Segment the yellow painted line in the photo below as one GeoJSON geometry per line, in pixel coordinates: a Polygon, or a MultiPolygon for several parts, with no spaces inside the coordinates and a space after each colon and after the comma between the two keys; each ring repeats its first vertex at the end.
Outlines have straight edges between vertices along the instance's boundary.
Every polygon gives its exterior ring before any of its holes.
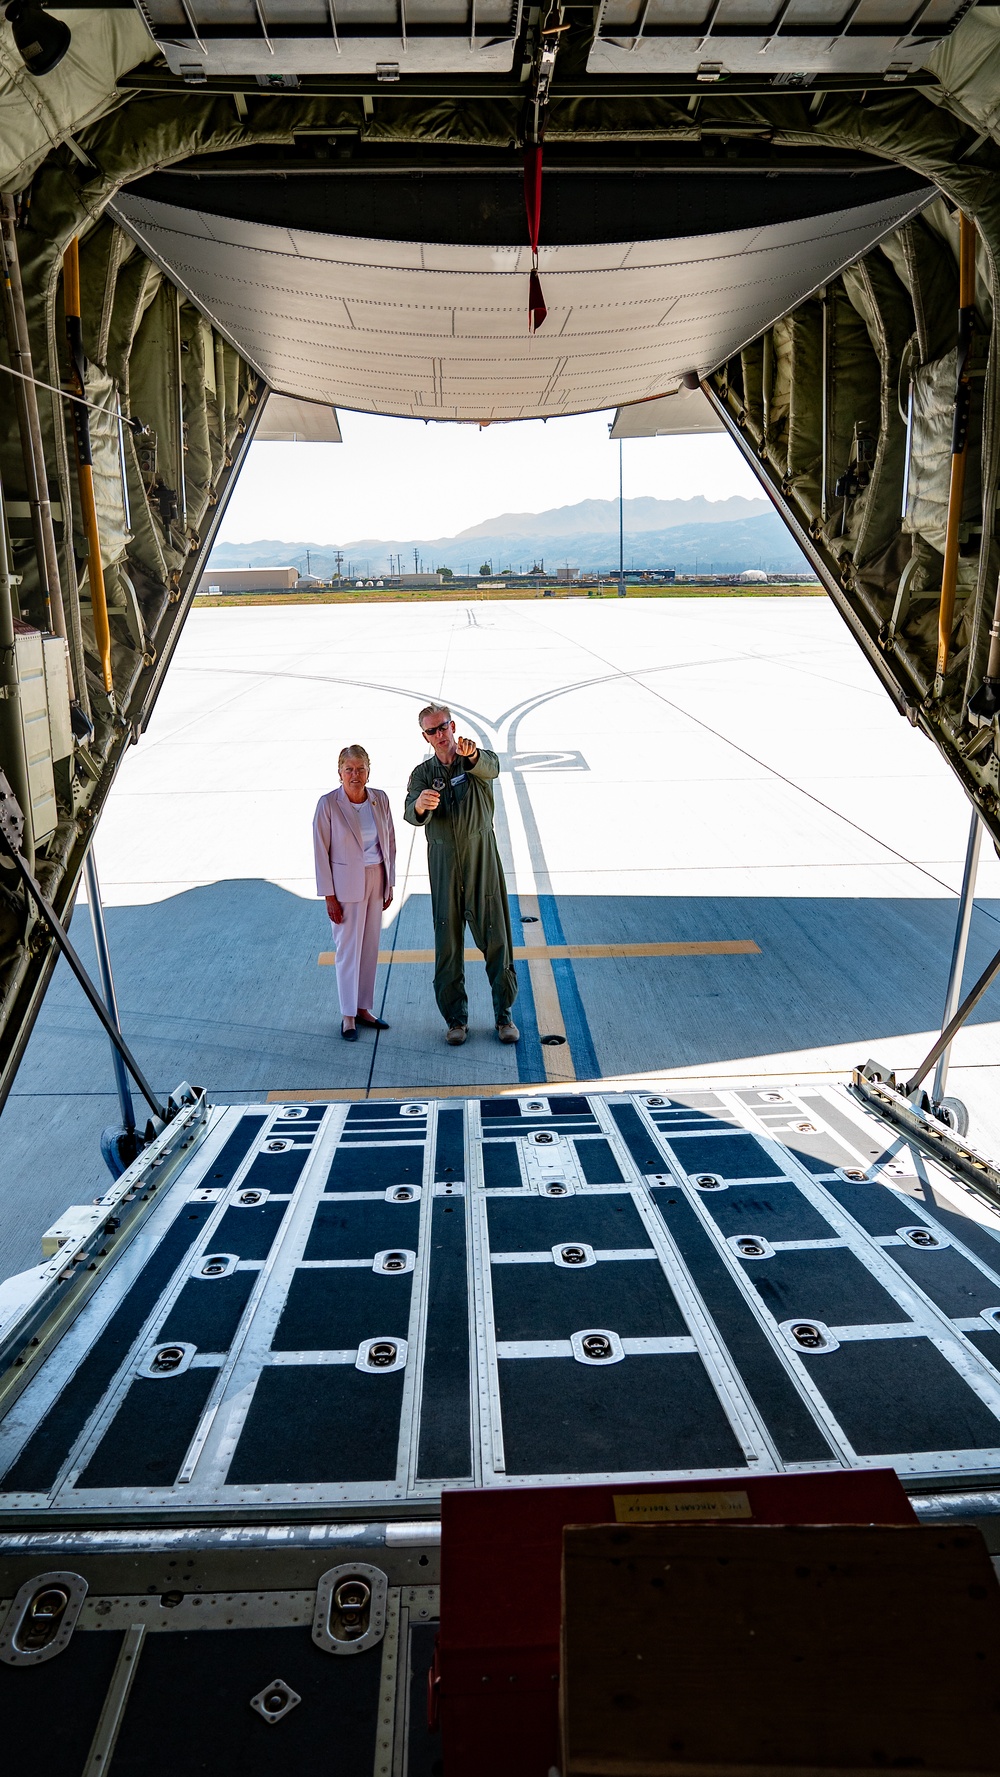
{"type": "Polygon", "coordinates": [[[500,1096],[521,1097],[544,1091],[548,1082],[510,1084],[510,1081],[500,1084],[484,1084],[476,1083],[442,1086],[400,1086],[377,1088],[367,1091],[363,1088],[323,1088],[298,1091],[270,1091],[267,1095],[266,1103],[346,1102],[378,1100],[396,1101],[408,1098],[434,1100],[456,1097],[466,1099],[500,1096]]]}
{"type": "MultiPolygon", "coordinates": [[[[536,945],[514,946],[514,960],[525,960],[530,963],[563,959],[582,960],[761,954],[759,947],[753,940],[720,940],[716,941],[682,941],[651,943],[536,945]]],[[[379,951],[378,963],[421,964],[433,963],[435,954],[432,949],[379,951]]],[[[335,952],[326,951],[319,954],[319,965],[335,965],[335,952]]],[[[464,953],[466,962],[483,960],[482,953],[474,948],[467,948],[464,953]]]]}
{"type": "Polygon", "coordinates": [[[542,1041],[543,1061],[548,1085],[565,1085],[576,1081],[576,1070],[568,1038],[548,947],[545,943],[540,907],[537,896],[523,891],[519,898],[522,915],[534,915],[525,927],[526,944],[514,948],[514,959],[527,961],[529,977],[534,1001],[537,1027],[540,1037],[559,1036],[564,1040],[554,1045],[542,1041]]]}
{"type": "MultiPolygon", "coordinates": [[[[576,1081],[576,1071],[568,1040],[552,964],[553,960],[617,960],[703,956],[760,955],[760,948],[753,940],[672,941],[636,943],[546,945],[540,919],[537,926],[530,923],[524,928],[528,943],[514,947],[513,958],[527,962],[540,1036],[562,1036],[562,1044],[542,1044],[547,1086],[565,1085],[576,1081]]],[[[379,951],[379,964],[433,964],[436,955],[432,949],[379,951]]],[[[463,1087],[431,1092],[415,1088],[424,1096],[468,1096],[463,1087]]],[[[520,897],[522,912],[538,914],[537,898],[523,893],[520,897]]],[[[319,954],[319,965],[332,966],[336,961],[335,952],[327,951],[319,954]]],[[[465,962],[483,961],[482,953],[474,947],[464,951],[465,962]]],[[[364,1097],[361,1091],[331,1095],[335,1097],[364,1097]]],[[[278,1102],[285,1094],[270,1094],[269,1102],[278,1102]]],[[[394,1096],[393,1089],[372,1096],[394,1096]]]]}

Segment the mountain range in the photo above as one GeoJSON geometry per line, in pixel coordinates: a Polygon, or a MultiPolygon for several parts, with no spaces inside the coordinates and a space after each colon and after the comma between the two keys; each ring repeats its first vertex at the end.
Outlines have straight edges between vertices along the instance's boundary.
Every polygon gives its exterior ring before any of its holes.
{"type": "MultiPolygon", "coordinates": [[[[504,513],[445,538],[400,540],[360,539],[339,544],[263,539],[247,543],[216,543],[210,559],[213,568],[292,565],[327,579],[338,571],[336,555],[342,554],[341,571],[353,578],[413,572],[417,562],[422,572],[446,566],[456,573],[476,573],[488,562],[493,574],[508,566],[519,572],[541,562],[550,573],[561,566],[608,573],[618,569],[618,502],[613,500],[589,500],[539,513],[504,513]]],[[[625,568],[673,568],[680,572],[738,572],[749,567],[763,567],[769,571],[803,573],[809,566],[767,500],[735,496],[715,502],[699,496],[686,500],[659,500],[647,497],[624,501],[625,568]]]]}
{"type": "MultiPolygon", "coordinates": [[[[574,537],[580,534],[612,533],[617,536],[619,521],[618,500],[590,499],[539,513],[505,513],[458,532],[455,540],[505,535],[513,537],[574,537]]],[[[694,523],[717,523],[759,516],[772,510],[768,499],[734,496],[713,502],[702,495],[686,499],[662,500],[651,497],[640,497],[623,501],[627,534],[653,532],[694,523]]]]}

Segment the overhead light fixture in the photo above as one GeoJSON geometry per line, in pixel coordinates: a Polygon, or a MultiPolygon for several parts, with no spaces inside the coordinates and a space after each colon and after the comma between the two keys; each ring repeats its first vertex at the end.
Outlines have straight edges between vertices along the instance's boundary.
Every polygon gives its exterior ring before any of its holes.
{"type": "Polygon", "coordinates": [[[6,17],[12,28],[15,45],[28,72],[36,77],[43,76],[55,69],[65,56],[71,42],[71,32],[65,22],[50,15],[38,0],[11,0],[6,9],[6,17]]]}

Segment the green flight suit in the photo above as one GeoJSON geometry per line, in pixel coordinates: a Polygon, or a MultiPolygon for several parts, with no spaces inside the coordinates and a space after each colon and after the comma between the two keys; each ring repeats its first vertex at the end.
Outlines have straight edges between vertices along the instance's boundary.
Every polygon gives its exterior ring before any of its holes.
{"type": "Polygon", "coordinates": [[[499,776],[499,759],[493,751],[480,750],[474,764],[459,754],[449,768],[434,757],[418,765],[409,778],[404,814],[409,824],[426,829],[436,958],[434,989],[440,1011],[447,1023],[468,1023],[468,1009],[464,969],[465,927],[467,922],[474,941],[484,954],[497,1022],[511,1010],[517,991],[508,900],[495,834],[492,780],[499,776]],[[423,816],[415,813],[415,803],[421,793],[443,778],[445,785],[437,810],[423,816]]]}

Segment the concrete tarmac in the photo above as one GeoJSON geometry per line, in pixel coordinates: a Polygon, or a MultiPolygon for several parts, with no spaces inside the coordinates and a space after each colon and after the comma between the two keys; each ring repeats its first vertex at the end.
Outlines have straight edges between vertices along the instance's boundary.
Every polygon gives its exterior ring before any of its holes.
{"type": "MultiPolygon", "coordinates": [[[[194,611],[147,733],[127,757],[99,828],[96,847],[124,1029],[159,1090],[191,1079],[220,1101],[426,1091],[473,1094],[562,1082],[841,1077],[871,1053],[901,1070],[918,1062],[940,1025],[970,808],[931,744],[899,718],[830,604],[818,599],[579,600],[194,611]],[[512,892],[523,1039],[515,1051],[497,1044],[482,963],[468,963],[472,1034],[463,1049],[447,1048],[431,991],[432,943],[424,838],[400,819],[406,776],[423,755],[416,711],[434,697],[450,700],[460,730],[502,754],[498,830],[512,892]],[[335,784],[338,748],[363,743],[397,816],[400,881],[385,923],[375,1008],[392,1029],[349,1046],[340,1040],[330,928],[313,888],[310,825],[317,797],[335,784]]],[[[60,965],[0,1123],[0,1276],[38,1262],[40,1235],[71,1202],[85,1202],[107,1186],[99,1131],[118,1117],[107,1044],[74,981],[60,965]]],[[[1000,1155],[1000,989],[992,989],[957,1042],[949,1087],[970,1105],[972,1140],[1000,1155]]],[[[971,983],[1000,942],[1000,863],[985,843],[965,982],[971,983]]],[[[86,907],[78,906],[72,933],[85,957],[93,957],[86,907]]]]}

